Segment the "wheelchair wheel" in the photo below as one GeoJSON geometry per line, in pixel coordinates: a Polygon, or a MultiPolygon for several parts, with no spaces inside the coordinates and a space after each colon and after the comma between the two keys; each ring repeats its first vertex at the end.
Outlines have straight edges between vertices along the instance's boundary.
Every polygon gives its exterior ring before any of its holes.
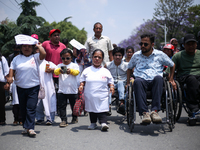
{"type": "Polygon", "coordinates": [[[133,92],[132,89],[132,83],[130,83],[129,92],[129,97],[128,101],[129,107],[128,105],[129,111],[129,117],[127,119],[130,130],[132,132],[134,128],[134,98],[133,100],[134,94],[131,93],[133,92]],[[133,95],[133,97],[131,96],[133,95]]]}
{"type": "Polygon", "coordinates": [[[175,113],[176,117],[176,121],[178,121],[181,115],[182,111],[182,92],[180,86],[180,85],[176,80],[175,82],[177,86],[177,93],[176,91],[177,94],[176,101],[177,99],[176,104],[176,110],[177,108],[176,113],[176,115],[175,113]]]}
{"type": "Polygon", "coordinates": [[[174,119],[173,108],[172,95],[170,85],[170,84],[167,80],[167,89],[168,93],[167,91],[168,94],[167,99],[166,103],[167,101],[167,107],[165,107],[169,109],[166,109],[168,123],[170,131],[172,131],[174,127],[174,119]]]}
{"type": "Polygon", "coordinates": [[[130,86],[128,86],[126,90],[126,96],[125,100],[126,106],[125,104],[126,108],[126,111],[127,123],[129,127],[129,112],[130,114],[129,109],[129,90],[130,86]]]}

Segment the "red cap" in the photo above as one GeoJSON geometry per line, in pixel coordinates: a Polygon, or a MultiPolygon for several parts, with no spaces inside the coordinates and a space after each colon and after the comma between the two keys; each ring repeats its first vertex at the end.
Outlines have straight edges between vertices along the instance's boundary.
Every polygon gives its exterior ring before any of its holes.
{"type": "Polygon", "coordinates": [[[162,48],[165,49],[165,48],[168,49],[174,50],[174,46],[171,44],[167,44],[162,48]]]}
{"type": "Polygon", "coordinates": [[[57,32],[61,33],[62,32],[58,29],[52,29],[49,33],[49,38],[54,32],[58,31],[57,32]]]}
{"type": "Polygon", "coordinates": [[[37,34],[33,34],[30,36],[38,40],[39,39],[37,34]]]}

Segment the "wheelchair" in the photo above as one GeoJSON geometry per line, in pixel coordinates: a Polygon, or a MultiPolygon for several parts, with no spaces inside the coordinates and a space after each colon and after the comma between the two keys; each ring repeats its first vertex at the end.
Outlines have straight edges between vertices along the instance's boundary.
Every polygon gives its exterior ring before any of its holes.
{"type": "Polygon", "coordinates": [[[176,120],[177,121],[180,119],[182,111],[182,108],[184,108],[184,109],[188,115],[192,115],[192,119],[188,119],[188,124],[191,126],[195,125],[197,121],[196,116],[200,114],[200,111],[193,113],[190,111],[186,104],[187,98],[186,92],[187,86],[186,84],[180,85],[178,81],[175,80],[177,86],[177,90],[173,91],[175,90],[170,91],[172,92],[172,98],[175,104],[174,109],[175,107],[175,113],[174,111],[175,116],[174,117],[176,120]]]}
{"type": "MultiPolygon", "coordinates": [[[[174,127],[175,121],[174,116],[174,112],[171,89],[170,84],[167,80],[166,77],[163,77],[164,81],[163,91],[161,99],[161,110],[164,114],[164,111],[166,111],[166,117],[165,121],[162,121],[163,124],[168,124],[168,126],[171,132],[173,132],[172,131],[174,127]]],[[[126,93],[126,107],[127,123],[129,127],[131,133],[132,132],[133,132],[134,127],[136,123],[136,118],[137,106],[134,92],[133,88],[133,84],[131,82],[130,84],[127,88],[126,93]]],[[[151,100],[148,100],[152,98],[151,91],[147,90],[147,103],[148,107],[151,103],[151,100]]]]}
{"type": "MultiPolygon", "coordinates": [[[[119,113],[118,111],[120,106],[119,94],[118,91],[116,87],[114,88],[115,91],[114,91],[114,94],[111,96],[111,105],[114,105],[117,111],[119,113]]],[[[125,97],[126,97],[126,95],[124,95],[124,103],[127,103],[125,102],[125,97]]],[[[125,111],[124,114],[123,113],[120,113],[120,114],[125,115],[125,111]]],[[[124,94],[126,91],[125,91],[124,94]]],[[[126,89],[125,90],[126,90],[126,89]]]]}

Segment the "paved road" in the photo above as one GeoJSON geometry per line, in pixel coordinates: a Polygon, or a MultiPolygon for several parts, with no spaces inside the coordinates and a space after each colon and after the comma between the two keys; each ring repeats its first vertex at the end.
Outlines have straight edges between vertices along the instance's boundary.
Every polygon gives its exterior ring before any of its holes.
{"type": "MultiPolygon", "coordinates": [[[[200,149],[200,124],[192,127],[187,125],[187,114],[183,112],[179,122],[177,123],[173,132],[169,132],[168,126],[164,124],[156,125],[152,124],[147,126],[136,125],[133,133],[130,133],[128,128],[127,123],[122,115],[116,113],[116,111],[113,106],[112,110],[112,116],[108,117],[108,122],[110,128],[108,132],[100,132],[100,124],[97,130],[86,130],[89,124],[89,117],[83,116],[79,117],[79,123],[75,124],[70,124],[65,128],[59,128],[60,118],[58,117],[55,118],[56,123],[51,126],[41,125],[36,125],[35,130],[37,134],[36,138],[30,138],[30,137],[21,135],[22,127],[20,126],[13,126],[12,123],[13,122],[12,107],[7,104],[6,109],[7,126],[0,126],[0,150],[50,150],[64,150],[68,149],[73,150],[105,150],[109,149],[114,150],[132,149],[137,150],[155,150],[159,149],[166,150],[180,149],[181,150],[196,150],[200,149]]],[[[137,122],[138,124],[141,120],[138,115],[137,122]]],[[[160,115],[164,118],[166,114],[160,113],[160,115]]],[[[71,113],[68,106],[67,114],[71,113]]],[[[70,123],[71,117],[69,114],[68,120],[70,123]]]]}

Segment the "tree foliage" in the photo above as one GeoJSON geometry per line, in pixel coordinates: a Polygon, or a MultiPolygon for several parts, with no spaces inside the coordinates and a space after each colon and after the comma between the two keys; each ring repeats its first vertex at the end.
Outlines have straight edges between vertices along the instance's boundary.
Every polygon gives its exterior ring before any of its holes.
{"type": "Polygon", "coordinates": [[[158,23],[162,25],[166,24],[166,25],[168,28],[168,39],[170,39],[174,37],[181,37],[186,33],[182,32],[185,26],[184,18],[185,20],[187,13],[187,8],[188,8],[192,5],[194,0],[159,0],[157,4],[156,2],[156,6],[153,19],[155,19],[158,23]]]}
{"type": "Polygon", "coordinates": [[[137,44],[140,42],[140,35],[144,33],[148,33],[149,32],[155,35],[155,48],[159,49],[161,45],[164,40],[164,30],[158,25],[164,25],[165,23],[168,28],[167,37],[167,39],[168,43],[170,39],[175,37],[176,38],[180,40],[187,33],[191,33],[196,35],[196,37],[199,30],[200,32],[200,5],[198,5],[192,6],[193,2],[193,0],[158,0],[158,3],[156,3],[156,6],[153,19],[145,21],[144,23],[135,29],[130,37],[122,41],[117,45],[119,46],[125,48],[129,46],[133,46],[137,52],[140,48],[141,47],[137,44]]]}
{"type": "Polygon", "coordinates": [[[16,25],[14,22],[10,22],[8,18],[7,18],[1,22],[0,27],[0,47],[2,54],[6,56],[12,53],[12,48],[15,43],[14,36],[18,34],[24,34],[28,35],[37,34],[39,37],[40,42],[42,42],[49,39],[48,37],[49,35],[49,31],[54,28],[57,28],[61,30],[61,40],[65,38],[69,40],[73,39],[74,38],[80,42],[85,43],[87,37],[87,33],[84,29],[84,28],[80,30],[70,22],[67,21],[72,17],[67,17],[62,21],[57,23],[55,22],[51,23],[51,24],[47,22],[44,18],[37,16],[37,14],[34,8],[40,5],[40,3],[38,3],[32,0],[25,0],[19,4],[22,10],[22,11],[16,21],[16,25]]]}
{"type": "Polygon", "coordinates": [[[62,30],[61,31],[60,37],[62,42],[62,39],[67,38],[69,41],[73,39],[73,38],[80,42],[80,43],[84,44],[87,38],[87,33],[84,29],[83,27],[81,30],[80,30],[69,21],[66,20],[66,17],[63,21],[59,22],[58,23],[54,22],[51,24],[49,25],[53,26],[53,28],[62,30]]]}
{"type": "Polygon", "coordinates": [[[139,43],[141,39],[140,38],[141,35],[145,33],[147,33],[155,35],[155,47],[159,48],[160,47],[160,43],[163,39],[163,33],[162,29],[157,27],[157,22],[153,20],[148,20],[142,24],[134,30],[132,34],[129,38],[124,40],[120,42],[118,46],[123,47],[121,48],[125,48],[129,46],[135,47],[134,48],[135,51],[141,50],[140,49],[139,43]]]}

